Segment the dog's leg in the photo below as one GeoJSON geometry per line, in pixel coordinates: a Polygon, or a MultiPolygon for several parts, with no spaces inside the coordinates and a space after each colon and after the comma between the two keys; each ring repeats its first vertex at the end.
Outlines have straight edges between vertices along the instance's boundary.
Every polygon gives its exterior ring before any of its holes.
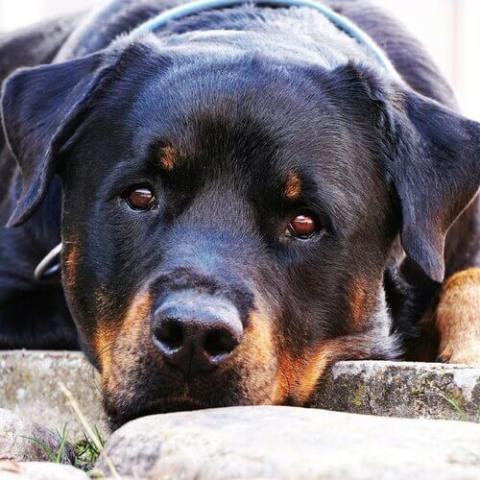
{"type": "MultiPolygon", "coordinates": [[[[0,350],[25,348],[46,350],[71,349],[75,350],[79,348],[76,329],[72,321],[65,302],[62,288],[52,286],[30,291],[0,291],[0,350]]],[[[2,279],[0,275],[0,286],[2,279]]]]}
{"type": "Polygon", "coordinates": [[[446,281],[442,287],[436,314],[436,326],[440,339],[440,343],[438,355],[439,360],[451,363],[480,364],[480,268],[471,268],[455,274],[446,281]]]}

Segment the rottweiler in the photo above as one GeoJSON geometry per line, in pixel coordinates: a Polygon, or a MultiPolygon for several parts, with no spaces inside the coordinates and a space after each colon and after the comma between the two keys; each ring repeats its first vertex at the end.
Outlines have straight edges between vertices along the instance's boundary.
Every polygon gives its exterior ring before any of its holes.
{"type": "Polygon", "coordinates": [[[0,248],[0,348],[82,349],[101,374],[104,403],[114,427],[140,415],[184,409],[253,404],[307,405],[329,364],[341,359],[408,359],[474,363],[480,361],[480,297],[478,189],[480,184],[480,125],[461,116],[453,92],[421,45],[385,12],[364,0],[273,0],[250,3],[239,1],[186,4],[169,0],[115,0],[94,11],[57,20],[2,37],[0,47],[1,110],[3,130],[1,138],[0,248]],[[62,244],[58,276],[54,258],[35,266],[58,244],[62,244]]]}

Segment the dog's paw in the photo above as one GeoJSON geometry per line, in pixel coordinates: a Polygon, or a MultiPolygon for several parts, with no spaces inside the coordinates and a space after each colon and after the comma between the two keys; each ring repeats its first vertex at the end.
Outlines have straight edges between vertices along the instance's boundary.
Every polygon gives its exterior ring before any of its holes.
{"type": "Polygon", "coordinates": [[[470,365],[480,365],[480,347],[477,345],[473,345],[470,347],[464,347],[457,350],[448,347],[441,351],[437,357],[437,361],[445,363],[465,364],[470,365]]]}
{"type": "Polygon", "coordinates": [[[438,360],[449,363],[480,364],[480,268],[472,268],[455,274],[446,281],[442,288],[436,313],[436,326],[440,339],[438,360]]]}

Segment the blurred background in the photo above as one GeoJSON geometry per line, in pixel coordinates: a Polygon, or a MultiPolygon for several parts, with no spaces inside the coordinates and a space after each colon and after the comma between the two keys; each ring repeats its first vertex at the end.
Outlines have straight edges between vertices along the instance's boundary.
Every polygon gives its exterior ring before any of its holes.
{"type": "MultiPolygon", "coordinates": [[[[428,50],[454,87],[464,113],[480,121],[480,92],[478,92],[478,78],[480,78],[480,0],[373,0],[388,9],[406,25],[408,29],[424,42],[428,50]]],[[[78,10],[101,3],[101,0],[0,0],[0,32],[10,31],[40,20],[78,10]]]]}

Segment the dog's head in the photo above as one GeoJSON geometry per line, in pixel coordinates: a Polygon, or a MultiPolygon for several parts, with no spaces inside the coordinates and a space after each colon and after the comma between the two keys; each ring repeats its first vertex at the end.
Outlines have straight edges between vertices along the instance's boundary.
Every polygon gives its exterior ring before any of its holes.
{"type": "Polygon", "coordinates": [[[479,126],[434,102],[357,65],[347,64],[332,69],[290,60],[284,62],[232,48],[212,52],[200,44],[197,49],[164,48],[150,40],[63,63],[18,71],[5,83],[2,99],[3,124],[8,141],[23,173],[24,189],[10,223],[13,227],[30,219],[56,173],[63,181],[63,281],[68,302],[86,349],[102,374],[106,408],[116,424],[143,413],[188,408],[267,403],[305,404],[329,362],[341,358],[387,358],[398,353],[386,310],[382,280],[394,239],[400,234],[407,257],[435,281],[443,280],[443,247],[446,230],[476,192],[479,180],[479,126]]]}

